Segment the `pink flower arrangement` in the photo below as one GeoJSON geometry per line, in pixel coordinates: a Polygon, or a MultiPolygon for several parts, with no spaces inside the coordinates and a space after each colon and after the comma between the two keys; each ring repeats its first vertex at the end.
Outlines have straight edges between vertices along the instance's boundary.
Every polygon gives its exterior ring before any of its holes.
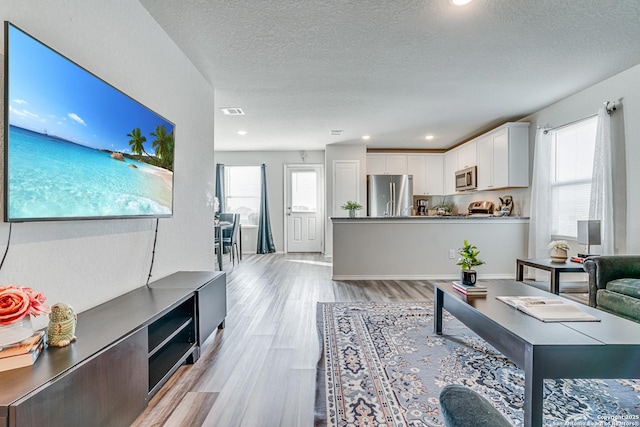
{"type": "Polygon", "coordinates": [[[32,289],[28,287],[19,287],[12,284],[7,286],[0,286],[0,325],[7,325],[19,320],[28,315],[32,315],[36,316],[50,313],[50,307],[45,304],[46,298],[41,292],[36,292],[32,289]]]}

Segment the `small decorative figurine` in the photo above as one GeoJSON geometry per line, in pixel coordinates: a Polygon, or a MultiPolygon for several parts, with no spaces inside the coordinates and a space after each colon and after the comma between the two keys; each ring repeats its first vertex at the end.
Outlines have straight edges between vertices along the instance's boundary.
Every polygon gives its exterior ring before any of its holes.
{"type": "Polygon", "coordinates": [[[513,197],[509,195],[507,195],[503,197],[499,197],[500,203],[500,204],[497,210],[499,211],[501,216],[510,216],[512,212],[514,204],[513,201],[513,197]]]}
{"type": "Polygon", "coordinates": [[[49,315],[50,321],[49,319],[47,344],[51,346],[63,347],[68,345],[77,338],[75,336],[75,331],[77,320],[77,316],[74,311],[69,305],[62,303],[57,303],[51,307],[51,311],[49,315]]]}

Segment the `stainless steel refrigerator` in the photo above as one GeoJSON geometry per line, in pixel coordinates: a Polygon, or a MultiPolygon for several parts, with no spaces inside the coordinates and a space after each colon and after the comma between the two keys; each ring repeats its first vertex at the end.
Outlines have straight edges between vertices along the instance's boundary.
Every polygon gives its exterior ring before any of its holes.
{"type": "Polygon", "coordinates": [[[368,175],[367,212],[368,216],[412,216],[413,179],[412,175],[368,175]]]}

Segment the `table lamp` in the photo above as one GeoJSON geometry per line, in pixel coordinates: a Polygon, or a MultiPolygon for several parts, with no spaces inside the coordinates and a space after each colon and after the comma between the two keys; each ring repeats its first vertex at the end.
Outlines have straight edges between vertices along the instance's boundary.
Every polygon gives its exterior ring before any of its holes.
{"type": "Polygon", "coordinates": [[[577,223],[577,243],[587,245],[587,250],[586,254],[578,254],[578,257],[585,258],[594,255],[590,253],[590,245],[601,245],[601,220],[579,220],[577,223]]]}

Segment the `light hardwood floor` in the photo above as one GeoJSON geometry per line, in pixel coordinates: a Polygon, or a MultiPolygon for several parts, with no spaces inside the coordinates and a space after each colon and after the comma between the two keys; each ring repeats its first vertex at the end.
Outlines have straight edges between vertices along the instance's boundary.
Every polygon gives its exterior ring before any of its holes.
{"type": "Polygon", "coordinates": [[[227,273],[228,313],[225,330],[220,330],[205,343],[201,357],[195,364],[182,367],[151,401],[148,407],[133,425],[137,427],[146,426],[209,426],[224,427],[285,426],[298,427],[313,426],[316,363],[319,357],[319,343],[316,325],[316,302],[381,301],[416,301],[433,300],[433,287],[426,281],[395,281],[391,280],[342,282],[331,281],[331,262],[319,255],[292,255],[270,254],[245,256],[241,262],[232,266],[226,257],[224,268],[227,273]]]}
{"type": "Polygon", "coordinates": [[[319,343],[316,325],[316,302],[353,301],[408,301],[433,299],[433,288],[425,281],[391,281],[335,282],[331,280],[331,264],[322,255],[244,255],[243,261],[232,266],[226,258],[228,313],[225,330],[220,330],[205,343],[201,357],[194,365],[183,366],[151,401],[147,409],[135,422],[133,426],[282,426],[301,427],[313,425],[316,363],[319,357],[319,343]]]}

